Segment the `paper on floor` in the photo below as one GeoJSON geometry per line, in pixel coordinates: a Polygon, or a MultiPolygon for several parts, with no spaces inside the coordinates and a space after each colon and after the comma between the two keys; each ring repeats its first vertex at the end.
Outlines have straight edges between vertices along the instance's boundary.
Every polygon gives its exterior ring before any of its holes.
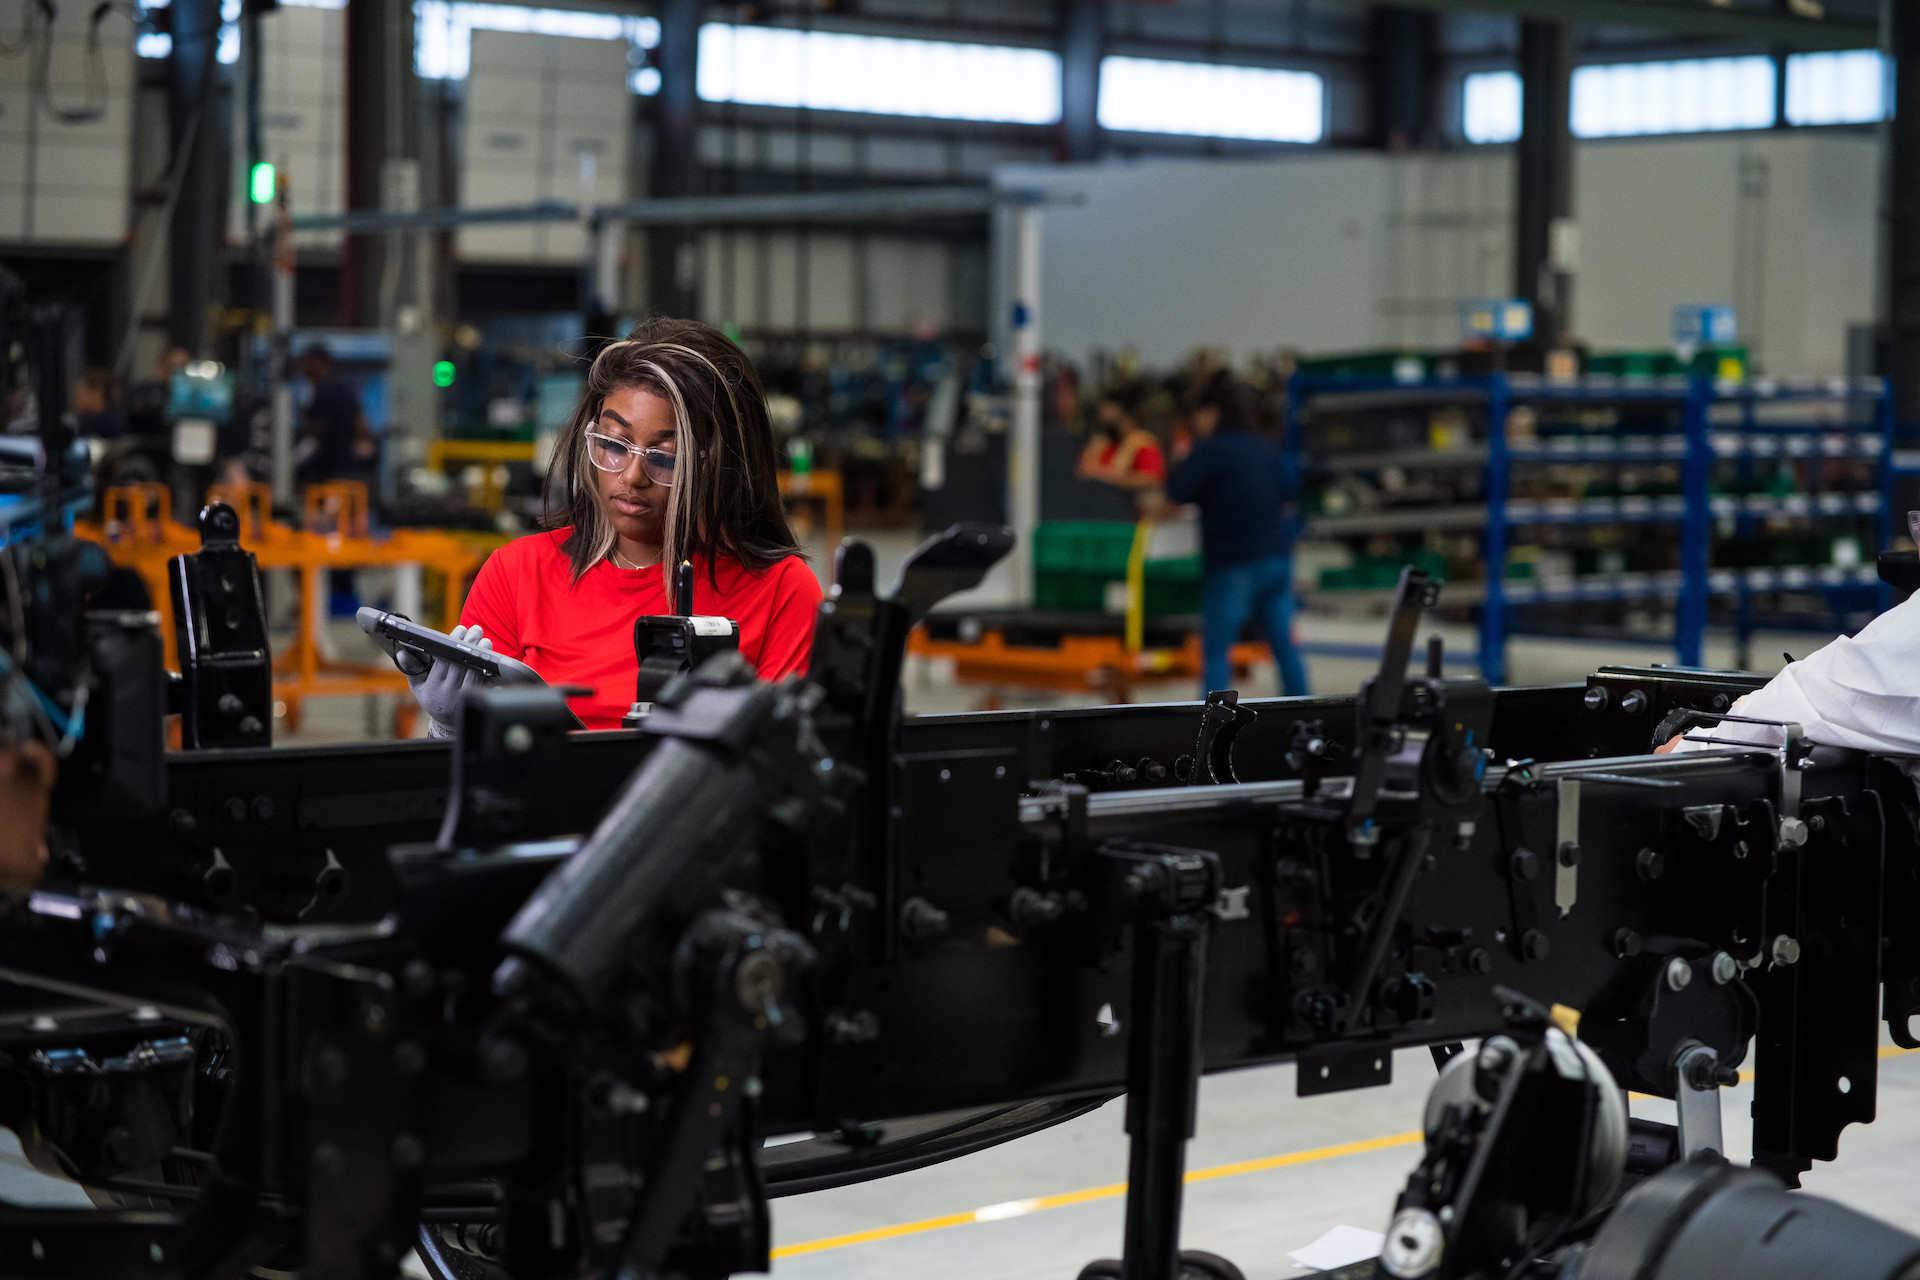
{"type": "Polygon", "coordinates": [[[1323,1271],[1378,1257],[1385,1241],[1382,1233],[1340,1224],[1310,1244],[1287,1255],[1300,1267],[1323,1271]]]}

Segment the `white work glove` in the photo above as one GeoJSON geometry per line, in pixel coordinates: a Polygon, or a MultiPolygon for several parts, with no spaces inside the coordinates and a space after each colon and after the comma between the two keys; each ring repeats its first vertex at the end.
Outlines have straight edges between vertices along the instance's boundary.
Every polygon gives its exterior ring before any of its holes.
{"type": "MultiPolygon", "coordinates": [[[[462,695],[467,688],[481,686],[491,682],[487,678],[472,670],[447,661],[430,660],[417,671],[412,668],[423,661],[416,651],[402,649],[396,664],[407,677],[412,694],[429,718],[429,737],[446,738],[455,736],[462,695]]],[[[455,626],[449,634],[449,638],[492,650],[492,641],[483,636],[479,625],[455,626]]]]}

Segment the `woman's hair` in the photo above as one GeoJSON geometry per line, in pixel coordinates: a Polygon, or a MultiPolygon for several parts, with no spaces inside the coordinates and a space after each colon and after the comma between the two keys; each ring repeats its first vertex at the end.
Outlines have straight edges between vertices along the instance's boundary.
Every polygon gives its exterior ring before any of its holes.
{"type": "Polygon", "coordinates": [[[590,365],[580,401],[561,432],[547,474],[545,493],[547,528],[571,527],[561,549],[568,554],[574,582],[614,548],[615,533],[606,516],[594,469],[588,458],[586,433],[599,417],[608,396],[621,389],[638,388],[659,396],[671,407],[677,430],[675,471],[666,506],[661,566],[669,600],[673,596],[675,568],[682,559],[704,557],[712,581],[718,556],[730,556],[755,572],[799,551],[779,493],[772,431],[760,377],[744,352],[716,328],[696,321],[656,318],[642,322],[626,339],[604,345],[590,365]]]}

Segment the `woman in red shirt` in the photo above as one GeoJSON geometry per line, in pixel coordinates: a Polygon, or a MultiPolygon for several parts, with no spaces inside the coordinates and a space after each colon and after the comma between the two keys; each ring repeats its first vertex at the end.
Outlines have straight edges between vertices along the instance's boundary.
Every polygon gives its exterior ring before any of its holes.
{"type": "Polygon", "coordinates": [[[1096,429],[1081,454],[1077,470],[1081,477],[1100,481],[1133,491],[1145,501],[1147,494],[1163,485],[1167,473],[1165,455],[1156,438],[1140,426],[1135,415],[1142,395],[1136,387],[1122,386],[1105,391],[1096,404],[1096,429]]]}
{"type": "MultiPolygon", "coordinates": [[[[498,549],[480,569],[454,634],[529,663],[550,684],[581,685],[594,691],[569,702],[588,729],[616,728],[632,703],[637,672],[632,630],[636,616],[672,613],[673,567],[686,558],[695,566],[693,613],[729,617],[740,624],[740,650],[765,680],[777,680],[807,666],[821,586],[801,556],[778,491],[774,444],[761,381],[746,354],[715,328],[694,321],[655,319],[601,350],[590,368],[581,401],[558,439],[547,479],[548,529],[498,549]]],[[[477,677],[437,666],[412,682],[436,736],[450,735],[461,689],[477,677]]]]}

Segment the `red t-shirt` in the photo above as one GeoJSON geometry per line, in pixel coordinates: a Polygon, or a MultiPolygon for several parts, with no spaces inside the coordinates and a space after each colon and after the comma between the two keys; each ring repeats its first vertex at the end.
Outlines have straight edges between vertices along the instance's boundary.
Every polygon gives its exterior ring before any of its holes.
{"type": "MultiPolygon", "coordinates": [[[[588,729],[617,728],[633,701],[638,670],[632,633],[636,617],[672,613],[660,569],[623,570],[603,559],[573,583],[569,559],[560,548],[569,532],[565,529],[521,537],[494,552],[482,566],[460,616],[462,625],[478,625],[497,651],[528,663],[549,683],[592,687],[592,696],[570,699],[570,705],[588,729]]],[[[740,624],[740,650],[764,680],[776,680],[807,667],[822,588],[813,572],[799,556],[790,556],[758,574],[729,558],[716,565],[717,591],[702,560],[694,560],[694,614],[725,616],[740,624]]]]}
{"type": "MultiPolygon", "coordinates": [[[[1157,444],[1143,443],[1134,452],[1129,462],[1128,471],[1135,474],[1142,474],[1165,480],[1166,466],[1164,453],[1157,444]]],[[[1103,467],[1111,466],[1120,447],[1117,442],[1106,446],[1098,456],[1098,464],[1103,467]]]]}

